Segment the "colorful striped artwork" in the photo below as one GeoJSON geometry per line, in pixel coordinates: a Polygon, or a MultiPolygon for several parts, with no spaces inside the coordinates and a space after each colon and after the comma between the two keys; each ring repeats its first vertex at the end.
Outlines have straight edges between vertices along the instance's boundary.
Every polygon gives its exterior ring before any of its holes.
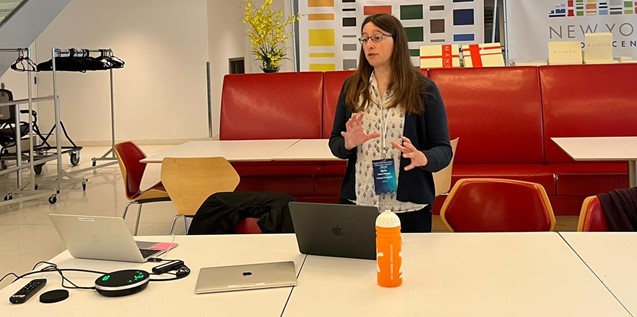
{"type": "Polygon", "coordinates": [[[412,62],[415,66],[419,66],[419,50],[421,45],[450,43],[463,44],[484,42],[484,0],[325,0],[298,0],[299,12],[304,15],[299,24],[299,37],[300,67],[301,71],[323,71],[356,69],[361,47],[359,41],[361,25],[366,16],[379,13],[392,14],[400,20],[406,30],[412,62]]]}
{"type": "Polygon", "coordinates": [[[628,15],[637,14],[637,0],[566,0],[565,2],[557,5],[549,12],[549,17],[599,16],[614,15],[628,15]]]}

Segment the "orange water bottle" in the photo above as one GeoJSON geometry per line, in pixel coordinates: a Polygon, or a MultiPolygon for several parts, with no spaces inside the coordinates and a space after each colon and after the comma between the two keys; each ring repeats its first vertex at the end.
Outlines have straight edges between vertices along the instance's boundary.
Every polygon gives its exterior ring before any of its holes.
{"type": "Polygon", "coordinates": [[[402,247],[401,234],[401,226],[399,217],[394,213],[388,210],[383,212],[377,217],[375,225],[376,229],[377,268],[377,281],[380,286],[387,287],[396,287],[402,285],[402,256],[401,251],[402,247]]]}

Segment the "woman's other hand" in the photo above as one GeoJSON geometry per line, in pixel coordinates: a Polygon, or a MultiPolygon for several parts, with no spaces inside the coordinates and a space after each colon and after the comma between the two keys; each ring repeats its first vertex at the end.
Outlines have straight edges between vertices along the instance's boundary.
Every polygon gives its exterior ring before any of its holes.
{"type": "Polygon", "coordinates": [[[404,168],[405,171],[408,171],[416,167],[421,167],[427,165],[428,161],[424,153],[415,148],[414,146],[408,138],[403,136],[402,138],[402,145],[395,141],[391,142],[393,148],[397,149],[397,150],[401,151],[403,157],[411,159],[411,163],[404,168]]]}

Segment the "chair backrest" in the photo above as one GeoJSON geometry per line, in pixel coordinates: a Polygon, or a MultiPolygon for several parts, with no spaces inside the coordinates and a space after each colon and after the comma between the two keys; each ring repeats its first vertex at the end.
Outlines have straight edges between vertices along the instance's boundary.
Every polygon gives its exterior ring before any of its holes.
{"type": "Polygon", "coordinates": [[[544,231],[553,230],[555,223],[555,217],[545,189],[541,185],[536,183],[516,180],[489,178],[467,178],[458,180],[447,197],[441,209],[441,218],[450,230],[461,232],[493,232],[516,231],[544,231]]]}
{"type": "Polygon", "coordinates": [[[577,231],[609,231],[607,220],[602,207],[599,200],[598,196],[592,195],[594,196],[589,196],[584,199],[578,221],[577,231]]]}
{"type": "Polygon", "coordinates": [[[189,216],[193,216],[202,204],[210,195],[220,192],[230,192],[234,191],[240,181],[240,177],[232,166],[225,158],[221,157],[185,158],[172,158],[168,157],[163,159],[161,170],[161,180],[167,192],[176,208],[179,215],[189,216]]]}
{"type": "MultiPolygon", "coordinates": [[[[435,196],[443,195],[449,192],[450,186],[451,188],[452,171],[454,159],[452,155],[452,158],[448,166],[437,172],[433,173],[433,177],[435,186],[435,196]]],[[[455,155],[458,141],[459,138],[456,138],[450,141],[452,149],[452,153],[455,155]]]]}
{"type": "MultiPolygon", "coordinates": [[[[9,106],[4,106],[0,107],[0,124],[9,123],[14,123],[15,119],[14,120],[15,105],[11,105],[9,106]]],[[[3,88],[0,91],[0,103],[5,103],[13,101],[13,95],[11,91],[3,88]]]]}
{"type": "Polygon", "coordinates": [[[141,163],[140,160],[146,158],[145,154],[136,144],[131,141],[125,141],[115,145],[114,148],[123,178],[126,191],[127,198],[131,200],[136,198],[141,192],[141,184],[143,175],[146,167],[146,163],[141,163]]]}

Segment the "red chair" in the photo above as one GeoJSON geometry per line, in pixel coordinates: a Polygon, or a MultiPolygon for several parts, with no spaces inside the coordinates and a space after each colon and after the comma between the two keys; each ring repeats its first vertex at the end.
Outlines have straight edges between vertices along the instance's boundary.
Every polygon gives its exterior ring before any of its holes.
{"type": "Polygon", "coordinates": [[[240,234],[258,234],[263,233],[258,225],[258,218],[249,217],[249,218],[242,219],[235,227],[235,233],[240,234]]]}
{"type": "Polygon", "coordinates": [[[598,197],[594,195],[595,196],[589,196],[584,199],[581,209],[578,222],[577,231],[609,231],[607,220],[600,202],[598,197]]]}
{"type": "Polygon", "coordinates": [[[462,232],[495,232],[518,231],[544,231],[553,230],[555,223],[555,217],[545,189],[541,185],[536,183],[516,180],[489,178],[467,178],[458,180],[451,190],[441,209],[441,219],[451,231],[462,232]]]}
{"type": "Polygon", "coordinates": [[[146,165],[147,164],[139,162],[146,157],[145,153],[136,145],[130,141],[115,144],[114,148],[118,161],[124,182],[126,196],[129,201],[124,210],[123,217],[125,219],[130,205],[135,204],[139,204],[137,217],[135,225],[134,234],[137,235],[138,231],[142,208],[143,203],[170,201],[171,200],[162,183],[158,182],[149,188],[144,190],[140,188],[146,165]]]}

